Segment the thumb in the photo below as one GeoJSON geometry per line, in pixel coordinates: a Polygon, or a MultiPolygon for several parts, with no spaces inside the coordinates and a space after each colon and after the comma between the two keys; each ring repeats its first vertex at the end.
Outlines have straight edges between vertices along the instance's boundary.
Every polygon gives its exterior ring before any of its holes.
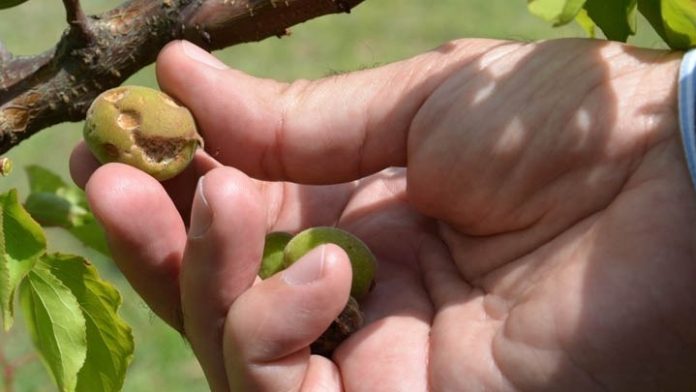
{"type": "Polygon", "coordinates": [[[335,365],[326,358],[310,355],[309,345],[320,336],[346,305],[350,289],[351,269],[346,253],[335,245],[325,245],[314,249],[286,270],[255,285],[239,297],[230,307],[224,327],[224,353],[228,379],[232,390],[255,390],[286,391],[302,389],[315,390],[319,385],[340,387],[339,372],[335,365]]]}
{"type": "Polygon", "coordinates": [[[238,71],[229,69],[212,55],[186,41],[177,41],[166,46],[159,55],[157,63],[158,80],[163,89],[177,98],[193,111],[206,141],[208,153],[224,164],[234,166],[257,178],[271,180],[285,180],[304,183],[335,183],[353,180],[391,166],[405,166],[407,159],[407,137],[412,120],[423,103],[436,87],[465,60],[486,49],[487,45],[478,45],[475,50],[435,51],[404,61],[373,69],[328,77],[317,81],[299,81],[289,84],[251,77],[238,71]]]}

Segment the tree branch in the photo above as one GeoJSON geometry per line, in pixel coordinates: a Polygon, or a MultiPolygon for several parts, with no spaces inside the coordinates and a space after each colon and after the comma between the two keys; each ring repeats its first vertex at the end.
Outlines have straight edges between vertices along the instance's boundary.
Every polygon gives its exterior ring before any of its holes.
{"type": "Polygon", "coordinates": [[[287,28],[315,17],[331,13],[348,12],[364,0],[131,0],[112,10],[96,16],[85,17],[77,0],[63,0],[70,26],[54,48],[40,55],[29,57],[12,57],[0,44],[0,155],[41,129],[61,122],[82,120],[89,105],[100,92],[120,84],[135,72],[154,61],[158,52],[166,43],[175,39],[187,39],[209,50],[219,49],[240,43],[261,40],[271,36],[285,36],[287,28]]]}

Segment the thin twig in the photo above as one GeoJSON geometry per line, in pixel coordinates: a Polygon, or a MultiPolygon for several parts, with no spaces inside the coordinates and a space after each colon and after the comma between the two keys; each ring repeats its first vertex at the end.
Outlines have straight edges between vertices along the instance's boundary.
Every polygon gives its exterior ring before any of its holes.
{"type": "Polygon", "coordinates": [[[70,26],[70,32],[76,35],[84,44],[85,47],[94,41],[94,35],[90,28],[89,20],[83,11],[79,0],[63,0],[64,6],[66,10],[66,17],[67,21],[70,26]]]}

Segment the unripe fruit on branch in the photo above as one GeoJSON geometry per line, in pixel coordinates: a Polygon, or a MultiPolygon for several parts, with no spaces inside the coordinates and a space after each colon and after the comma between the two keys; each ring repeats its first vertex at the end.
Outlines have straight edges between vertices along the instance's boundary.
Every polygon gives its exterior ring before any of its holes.
{"type": "Polygon", "coordinates": [[[369,292],[373,284],[376,270],[376,261],[375,257],[365,243],[347,231],[333,227],[313,227],[300,232],[289,241],[284,250],[284,265],[288,267],[314,248],[323,244],[331,243],[340,246],[347,254],[351,263],[353,276],[351,290],[351,295],[359,300],[369,292]]]}
{"type": "Polygon", "coordinates": [[[188,109],[178,104],[171,98],[158,90],[137,86],[122,86],[104,92],[97,97],[88,110],[84,127],[84,139],[90,150],[101,163],[120,162],[139,168],[161,181],[171,178],[183,171],[192,159],[197,148],[204,144],[196,129],[195,121],[188,109]]]}

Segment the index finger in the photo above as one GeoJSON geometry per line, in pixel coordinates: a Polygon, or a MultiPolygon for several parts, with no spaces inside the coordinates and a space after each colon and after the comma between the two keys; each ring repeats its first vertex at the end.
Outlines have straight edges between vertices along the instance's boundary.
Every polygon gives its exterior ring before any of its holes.
{"type": "Polygon", "coordinates": [[[157,76],[162,89],[174,96],[192,111],[199,124],[210,154],[224,164],[234,166],[256,178],[318,184],[337,183],[357,179],[390,166],[405,166],[407,159],[407,139],[411,122],[423,103],[445,78],[464,63],[499,42],[493,41],[472,41],[473,45],[454,45],[451,50],[436,50],[408,60],[377,68],[328,77],[317,81],[299,81],[289,84],[255,78],[229,68],[210,54],[188,42],[178,41],[165,46],[157,59],[157,76]]]}
{"type": "MultiPolygon", "coordinates": [[[[175,177],[161,183],[179,212],[182,218],[187,225],[189,220],[192,201],[198,179],[206,173],[215,168],[222,165],[204,152],[199,150],[196,153],[190,165],[181,173],[175,177]]],[[[79,143],[73,150],[70,157],[70,173],[75,184],[84,189],[91,176],[101,165],[89,150],[84,141],[79,143]]]]}

